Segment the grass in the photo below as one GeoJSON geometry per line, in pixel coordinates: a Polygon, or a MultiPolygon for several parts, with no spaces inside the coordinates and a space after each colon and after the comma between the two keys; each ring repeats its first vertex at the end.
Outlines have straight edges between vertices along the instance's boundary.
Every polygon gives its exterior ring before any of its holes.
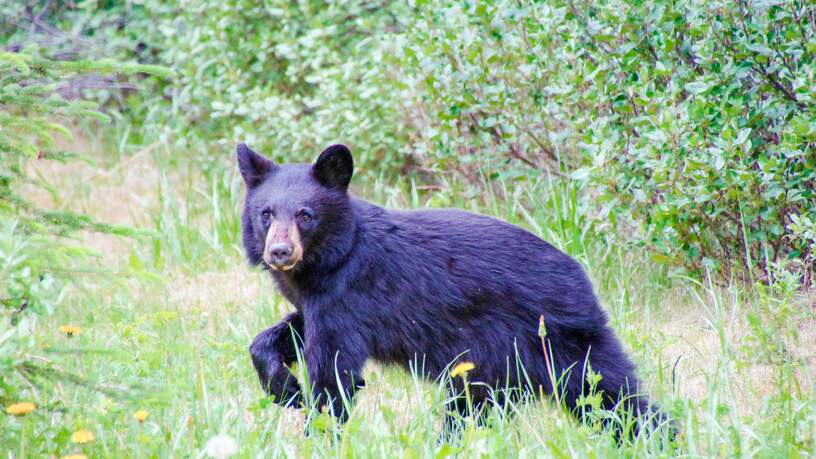
{"type": "Polygon", "coordinates": [[[38,410],[21,418],[0,414],[0,449],[6,457],[59,457],[76,452],[95,457],[203,457],[206,440],[222,432],[237,440],[240,457],[670,457],[807,457],[816,453],[816,397],[813,371],[816,360],[813,297],[797,290],[796,281],[781,271],[771,285],[740,285],[724,279],[686,277],[654,264],[644,250],[627,243],[624,233],[588,218],[594,211],[568,183],[546,179],[532,185],[496,184],[495,193],[468,199],[456,183],[433,193],[379,180],[355,184],[358,193],[393,207],[450,206],[482,211],[528,228],[581,261],[590,274],[615,328],[631,353],[652,398],[668,411],[681,430],[676,449],[661,448],[660,438],[640,437],[630,445],[618,446],[611,433],[580,424],[548,402],[536,401],[493,411],[487,428],[470,424],[460,440],[447,443],[437,441],[444,408],[444,383],[430,383],[397,369],[368,363],[364,372],[368,387],[360,393],[351,419],[343,431],[303,437],[303,413],[277,407],[262,395],[246,349],[254,335],[278,320],[289,308],[265,274],[248,269],[241,253],[238,215],[243,188],[232,164],[204,175],[164,145],[134,148],[116,141],[116,153],[98,157],[97,164],[37,165],[38,173],[60,190],[59,199],[43,192],[36,197],[45,206],[83,210],[102,220],[151,230],[149,235],[137,240],[83,233],[80,241],[99,251],[95,266],[81,281],[67,287],[54,314],[38,318],[36,359],[52,362],[53,373],[25,382],[24,399],[37,402],[38,410]],[[80,445],[70,441],[72,431],[91,430],[96,440],[80,445]],[[59,325],[78,325],[82,332],[70,338],[58,330],[59,325]],[[142,423],[132,417],[137,410],[147,410],[149,417],[142,423]]]}

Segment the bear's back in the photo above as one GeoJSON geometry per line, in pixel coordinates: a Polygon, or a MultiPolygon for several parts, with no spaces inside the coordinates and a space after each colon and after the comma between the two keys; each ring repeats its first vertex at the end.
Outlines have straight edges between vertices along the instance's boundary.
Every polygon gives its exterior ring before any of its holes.
{"type": "Polygon", "coordinates": [[[368,244],[376,247],[379,268],[376,275],[389,290],[400,289],[406,302],[419,298],[433,301],[438,306],[455,307],[459,304],[471,305],[488,304],[494,308],[522,308],[526,314],[562,313],[583,321],[583,311],[595,310],[597,303],[590,281],[577,261],[523,228],[486,216],[453,209],[434,209],[403,211],[387,210],[365,203],[362,214],[368,244]]]}
{"type": "Polygon", "coordinates": [[[392,251],[411,258],[413,262],[435,265],[437,274],[441,273],[443,264],[446,273],[468,277],[482,284],[491,284],[497,282],[506,286],[512,283],[517,289],[538,291],[534,296],[562,296],[567,288],[574,297],[576,291],[591,290],[591,286],[579,263],[550,244],[525,229],[494,218],[455,209],[427,209],[407,211],[384,211],[388,222],[378,236],[383,238],[392,251]]]}

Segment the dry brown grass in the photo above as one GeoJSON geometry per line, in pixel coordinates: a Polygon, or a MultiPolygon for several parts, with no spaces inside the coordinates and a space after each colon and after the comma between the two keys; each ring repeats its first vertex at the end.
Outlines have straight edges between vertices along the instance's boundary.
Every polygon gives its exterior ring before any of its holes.
{"type": "Polygon", "coordinates": [[[94,218],[111,224],[128,225],[143,225],[148,215],[147,210],[157,202],[160,178],[159,169],[152,156],[153,149],[148,147],[136,154],[125,158],[113,168],[106,168],[93,164],[76,161],[65,163],[44,160],[28,162],[30,176],[41,176],[45,181],[57,187],[59,192],[58,200],[42,189],[29,185],[24,190],[34,204],[47,209],[68,209],[85,213],[94,218]]]}
{"type": "Polygon", "coordinates": [[[194,309],[217,314],[228,304],[250,304],[265,296],[269,296],[272,288],[271,282],[267,279],[262,279],[263,275],[249,269],[246,264],[242,263],[229,271],[208,272],[192,275],[188,273],[178,272],[170,274],[167,280],[167,288],[170,295],[169,300],[170,304],[177,304],[180,311],[186,311],[194,309]]]}
{"type": "MultiPolygon", "coordinates": [[[[64,163],[42,160],[28,162],[30,176],[40,177],[58,190],[57,198],[40,187],[28,184],[22,191],[35,206],[51,210],[67,210],[85,213],[97,221],[111,224],[138,227],[148,224],[150,209],[157,206],[160,175],[149,147],[136,154],[126,158],[114,167],[105,168],[98,165],[75,161],[64,163]]],[[[77,233],[80,242],[99,253],[107,266],[119,267],[131,251],[132,240],[108,234],[87,231],[77,233]]]]}
{"type": "MultiPolygon", "coordinates": [[[[666,361],[677,362],[675,377],[680,397],[695,400],[701,400],[710,394],[709,383],[717,385],[719,389],[733,394],[739,415],[758,414],[764,398],[771,394],[775,388],[774,379],[778,373],[778,367],[753,358],[743,346],[752,333],[742,314],[736,314],[732,322],[726,322],[722,340],[718,329],[712,326],[706,319],[708,311],[699,305],[675,305],[671,309],[680,312],[660,327],[667,340],[667,344],[661,351],[666,361]],[[727,373],[730,377],[724,378],[717,375],[718,369],[727,373]],[[733,355],[737,356],[738,365],[733,355]],[[722,385],[730,384],[729,388],[722,385]]],[[[816,320],[811,318],[792,325],[797,328],[798,340],[787,344],[793,358],[807,362],[803,371],[798,372],[798,378],[808,386],[805,373],[812,375],[816,366],[816,320]]],[[[796,300],[801,307],[806,307],[811,297],[801,297],[796,300]]],[[[740,303],[739,308],[749,307],[740,303]]]]}

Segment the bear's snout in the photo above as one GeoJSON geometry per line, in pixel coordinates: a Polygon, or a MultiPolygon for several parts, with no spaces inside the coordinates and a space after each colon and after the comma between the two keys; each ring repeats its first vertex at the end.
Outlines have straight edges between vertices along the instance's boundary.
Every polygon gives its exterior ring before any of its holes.
{"type": "Polygon", "coordinates": [[[276,243],[269,247],[268,252],[268,257],[271,264],[281,266],[289,264],[291,260],[291,256],[293,252],[293,245],[288,242],[279,242],[281,243],[276,243]]]}
{"type": "Polygon", "coordinates": [[[269,229],[267,235],[263,257],[264,262],[273,270],[291,270],[301,260],[303,251],[301,244],[299,229],[294,222],[287,224],[283,222],[274,222],[269,229]]]}

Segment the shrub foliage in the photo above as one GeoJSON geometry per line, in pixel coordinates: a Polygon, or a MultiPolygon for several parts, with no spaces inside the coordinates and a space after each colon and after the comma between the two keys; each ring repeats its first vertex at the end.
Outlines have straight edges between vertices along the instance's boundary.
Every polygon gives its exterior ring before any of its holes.
{"type": "Polygon", "coordinates": [[[791,225],[799,215],[812,219],[816,197],[816,91],[811,83],[816,69],[813,20],[816,10],[805,2],[738,2],[674,2],[610,7],[572,13],[581,26],[582,46],[589,51],[584,60],[587,69],[603,75],[604,107],[587,132],[587,144],[592,147],[593,178],[605,198],[631,213],[650,230],[649,244],[660,253],[694,266],[743,267],[768,272],[771,264],[784,258],[809,259],[809,246],[796,238],[791,225]]]}
{"type": "Polygon", "coordinates": [[[173,67],[180,75],[159,98],[140,109],[153,127],[210,158],[225,158],[235,140],[245,140],[282,160],[305,160],[331,141],[345,141],[354,148],[362,170],[377,173],[421,172],[417,179],[437,181],[454,175],[479,188],[484,179],[525,180],[547,173],[582,182],[586,200],[599,208],[598,221],[652,250],[656,261],[698,269],[710,268],[766,277],[779,262],[808,273],[813,271],[816,223],[816,121],[815,70],[816,8],[811,2],[695,0],[640,2],[579,2],[560,0],[539,3],[498,0],[483,2],[376,2],[361,0],[256,3],[244,0],[185,2],[147,0],[125,7],[91,3],[52,12],[57,18],[95,17],[93,34],[104,36],[118,56],[127,43],[134,47],[129,56],[173,67]],[[121,24],[114,32],[101,24],[121,24]]]}
{"type": "Polygon", "coordinates": [[[814,88],[816,40],[815,7],[807,2],[713,2],[692,0],[676,2],[553,2],[522,6],[512,1],[420,7],[418,17],[402,36],[403,82],[416,90],[421,122],[414,152],[446,169],[472,163],[508,173],[505,164],[536,167],[556,165],[595,190],[587,195],[602,206],[602,218],[635,223],[635,239],[648,243],[657,260],[699,268],[744,268],[742,272],[766,273],[773,263],[788,259],[812,266],[816,179],[816,92],[814,88]]]}
{"type": "Polygon", "coordinates": [[[235,140],[246,141],[280,159],[312,160],[313,153],[332,141],[341,140],[354,145],[359,153],[357,159],[363,165],[394,164],[399,148],[396,142],[400,116],[381,83],[388,79],[381,43],[396,26],[396,10],[371,0],[345,0],[334,2],[313,0],[294,2],[278,0],[261,3],[249,0],[187,2],[150,1],[146,3],[152,17],[161,18],[159,29],[165,45],[161,53],[162,62],[175,68],[180,76],[171,89],[173,93],[175,137],[179,143],[199,148],[205,141],[218,141],[217,157],[233,149],[235,140]]]}

